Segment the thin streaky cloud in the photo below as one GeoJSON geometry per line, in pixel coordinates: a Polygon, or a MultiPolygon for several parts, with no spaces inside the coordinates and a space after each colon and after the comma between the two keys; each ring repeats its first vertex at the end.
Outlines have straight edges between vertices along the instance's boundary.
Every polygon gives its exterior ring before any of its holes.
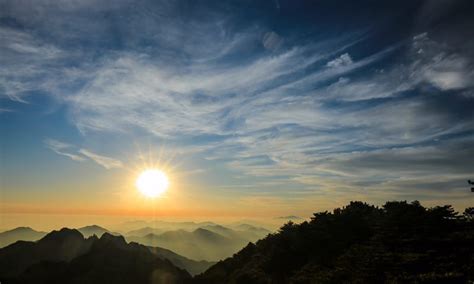
{"type": "Polygon", "coordinates": [[[82,161],[90,160],[107,169],[121,168],[124,166],[121,161],[113,158],[98,154],[86,149],[80,148],[74,145],[53,139],[46,139],[44,142],[47,148],[51,149],[51,150],[60,155],[68,157],[75,161],[83,162],[82,161]]]}
{"type": "Polygon", "coordinates": [[[43,142],[47,145],[45,146],[50,149],[56,153],[60,155],[68,157],[73,160],[81,162],[86,160],[86,158],[85,158],[80,155],[79,155],[69,152],[74,146],[70,144],[62,142],[57,140],[51,139],[47,139],[43,142]]]}
{"type": "Polygon", "coordinates": [[[87,157],[98,164],[107,169],[122,168],[124,164],[120,161],[112,158],[97,154],[85,149],[80,149],[78,152],[87,157]]]}

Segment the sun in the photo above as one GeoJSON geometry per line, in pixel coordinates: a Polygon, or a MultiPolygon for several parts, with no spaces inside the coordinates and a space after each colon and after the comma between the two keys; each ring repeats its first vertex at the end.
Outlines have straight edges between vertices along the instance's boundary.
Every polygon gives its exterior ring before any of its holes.
{"type": "Polygon", "coordinates": [[[136,181],[136,186],[141,193],[146,196],[152,198],[158,197],[166,191],[169,185],[169,180],[166,174],[162,171],[158,169],[148,169],[141,172],[136,181]]]}

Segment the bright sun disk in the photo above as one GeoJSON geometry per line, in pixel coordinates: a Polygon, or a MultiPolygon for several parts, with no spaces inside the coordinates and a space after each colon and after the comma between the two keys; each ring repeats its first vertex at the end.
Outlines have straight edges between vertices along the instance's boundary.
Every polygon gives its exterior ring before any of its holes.
{"type": "Polygon", "coordinates": [[[159,196],[165,192],[169,186],[169,182],[168,178],[164,172],[160,170],[156,169],[149,169],[142,172],[139,176],[136,181],[136,186],[141,193],[146,196],[153,198],[159,196]]]}

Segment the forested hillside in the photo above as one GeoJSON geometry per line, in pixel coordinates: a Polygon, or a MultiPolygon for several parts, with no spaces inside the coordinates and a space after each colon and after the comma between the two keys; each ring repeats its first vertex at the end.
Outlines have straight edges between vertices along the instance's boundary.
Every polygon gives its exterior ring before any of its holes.
{"type": "Polygon", "coordinates": [[[456,212],[451,206],[440,206],[426,209],[416,201],[412,203],[402,202],[388,202],[380,208],[360,202],[352,202],[345,207],[329,212],[315,213],[311,220],[300,224],[288,223],[277,232],[259,241],[255,244],[251,243],[232,257],[218,263],[196,278],[197,283],[384,283],[467,283],[474,280],[474,233],[473,208],[467,208],[463,215],[456,212]]]}

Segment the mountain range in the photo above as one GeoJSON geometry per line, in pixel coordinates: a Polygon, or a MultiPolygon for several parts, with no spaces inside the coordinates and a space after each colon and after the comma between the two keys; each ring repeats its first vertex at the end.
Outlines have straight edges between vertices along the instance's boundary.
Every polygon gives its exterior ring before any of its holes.
{"type": "MultiPolygon", "coordinates": [[[[18,227],[11,230],[5,231],[0,233],[0,247],[4,247],[15,242],[19,240],[28,241],[35,241],[40,239],[45,236],[48,232],[37,231],[29,227],[18,227]]],[[[77,229],[83,236],[88,237],[95,235],[99,237],[105,233],[109,233],[115,235],[119,234],[110,231],[102,227],[95,225],[91,225],[83,227],[77,229]]]]}
{"type": "Polygon", "coordinates": [[[86,239],[78,230],[65,228],[58,231],[54,231],[48,234],[37,242],[19,241],[0,250],[0,282],[5,283],[186,283],[192,276],[185,270],[177,267],[168,260],[154,254],[148,247],[135,243],[127,243],[122,236],[115,236],[105,232],[100,238],[95,235],[86,239]]]}
{"type": "MultiPolygon", "coordinates": [[[[209,222],[196,223],[192,222],[184,222],[176,223],[164,222],[165,227],[196,228],[192,232],[181,229],[173,231],[166,231],[162,228],[143,227],[124,234],[127,241],[144,244],[154,254],[161,259],[167,259],[179,268],[184,269],[192,275],[201,273],[211,266],[218,260],[231,256],[250,241],[255,241],[270,232],[268,230],[250,225],[242,225],[241,230],[236,231],[226,227],[209,222]],[[204,228],[196,227],[198,225],[204,228]]],[[[49,234],[26,227],[20,227],[0,234],[0,241],[5,247],[19,240],[22,245],[15,244],[12,248],[5,248],[5,252],[10,250],[13,255],[18,255],[17,259],[26,259],[24,266],[9,262],[5,264],[7,268],[14,264],[19,269],[23,266],[27,267],[39,259],[21,256],[21,251],[30,246],[35,247],[31,253],[38,255],[37,251],[47,251],[46,244],[48,239],[58,234],[54,231],[49,234]],[[37,246],[33,246],[30,242],[40,240],[37,246]]],[[[78,228],[72,232],[78,232],[82,237],[77,236],[76,243],[83,243],[82,238],[87,239],[95,236],[99,238],[105,234],[118,236],[119,234],[97,225],[91,225],[78,228]]],[[[52,260],[69,261],[71,257],[67,258],[57,257],[52,260]]],[[[79,244],[71,244],[72,247],[77,248],[79,244]]],[[[73,242],[71,238],[68,242],[73,242]]]]}

